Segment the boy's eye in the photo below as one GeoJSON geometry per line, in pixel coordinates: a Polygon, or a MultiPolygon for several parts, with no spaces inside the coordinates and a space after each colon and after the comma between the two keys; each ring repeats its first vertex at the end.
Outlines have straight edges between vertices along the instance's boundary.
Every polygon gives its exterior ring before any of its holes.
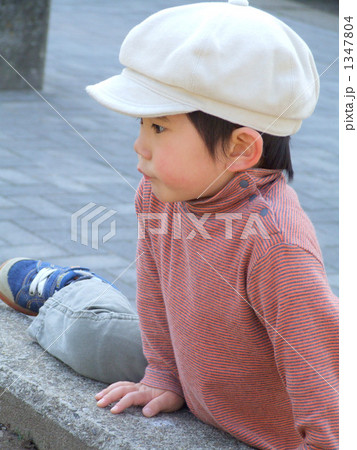
{"type": "Polygon", "coordinates": [[[162,133],[165,129],[164,127],[153,123],[152,126],[152,127],[157,134],[158,134],[162,133]]]}

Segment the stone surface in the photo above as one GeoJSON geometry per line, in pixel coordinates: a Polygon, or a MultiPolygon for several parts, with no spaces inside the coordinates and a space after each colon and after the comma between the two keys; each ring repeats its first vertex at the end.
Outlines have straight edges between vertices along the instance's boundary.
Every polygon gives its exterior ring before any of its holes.
{"type": "MultiPolygon", "coordinates": [[[[64,265],[85,265],[111,281],[122,273],[116,285],[135,303],[135,253],[137,232],[133,200],[141,176],[136,171],[136,155],[132,149],[138,126],[135,120],[106,110],[88,97],[84,87],[121,71],[117,56],[121,41],[132,27],[150,14],[167,6],[165,0],[108,0],[101,2],[94,0],[53,0],[51,7],[45,83],[40,96],[32,91],[0,91],[0,260],[16,256],[40,258],[64,265]],[[81,244],[81,236],[71,241],[71,216],[90,202],[116,211],[116,235],[96,249],[81,244]]],[[[113,417],[108,410],[97,410],[93,396],[103,385],[79,376],[61,363],[45,353],[26,336],[27,319],[1,304],[0,314],[0,423],[5,423],[10,413],[12,422],[31,434],[39,448],[77,448],[81,445],[97,448],[187,448],[246,448],[224,434],[199,422],[186,411],[147,420],[134,408],[122,415],[113,417]],[[11,413],[15,409],[24,409],[23,415],[11,413]],[[162,447],[158,439],[163,436],[162,447]]],[[[329,14],[324,5],[319,9],[311,8],[308,3],[283,0],[251,0],[251,5],[265,8],[287,21],[308,43],[313,51],[321,78],[321,92],[318,107],[292,141],[292,154],[295,173],[294,187],[304,208],[314,223],[324,256],[326,269],[332,289],[338,294],[338,66],[336,60],[338,53],[337,15],[329,14]]],[[[110,219],[100,226],[99,235],[100,240],[110,229],[110,219]]],[[[191,3],[191,0],[171,0],[170,5],[191,3]]]]}
{"type": "Polygon", "coordinates": [[[100,449],[158,449],[179,448],[183,450],[222,448],[248,450],[250,447],[240,443],[227,434],[206,425],[199,421],[186,409],[173,414],[161,414],[159,417],[148,419],[143,416],[139,408],[130,408],[125,414],[115,415],[110,413],[109,408],[99,409],[94,398],[95,393],[99,392],[105,385],[81,376],[45,352],[24,333],[31,319],[12,310],[0,303],[0,346],[1,350],[0,363],[0,423],[16,423],[16,429],[24,436],[32,439],[40,449],[62,450],[95,448],[100,449]]]}

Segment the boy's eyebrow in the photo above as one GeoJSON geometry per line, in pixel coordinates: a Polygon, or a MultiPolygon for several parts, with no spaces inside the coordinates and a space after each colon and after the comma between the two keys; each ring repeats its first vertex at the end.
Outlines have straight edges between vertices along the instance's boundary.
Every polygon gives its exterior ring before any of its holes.
{"type": "Polygon", "coordinates": [[[169,122],[169,118],[166,116],[159,116],[155,118],[165,122],[169,122]]]}

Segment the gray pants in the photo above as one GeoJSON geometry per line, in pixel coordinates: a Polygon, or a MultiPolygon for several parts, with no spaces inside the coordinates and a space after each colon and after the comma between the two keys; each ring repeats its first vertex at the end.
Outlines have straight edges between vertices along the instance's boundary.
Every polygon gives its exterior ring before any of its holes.
{"type": "Polygon", "coordinates": [[[138,382],[143,376],[147,363],[142,351],[142,345],[138,317],[125,296],[117,290],[97,278],[93,278],[73,283],[63,288],[52,297],[48,299],[28,329],[29,334],[48,352],[68,365],[77,372],[83,375],[105,383],[112,383],[118,381],[131,381],[138,382]]]}

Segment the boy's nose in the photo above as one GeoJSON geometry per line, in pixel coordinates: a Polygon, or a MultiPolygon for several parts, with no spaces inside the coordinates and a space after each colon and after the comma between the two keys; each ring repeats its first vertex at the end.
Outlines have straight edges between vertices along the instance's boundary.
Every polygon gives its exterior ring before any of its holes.
{"type": "Polygon", "coordinates": [[[134,145],[134,149],[136,153],[146,159],[150,159],[151,157],[151,153],[143,143],[141,138],[140,136],[140,134],[136,140],[135,139],[134,145]]]}

